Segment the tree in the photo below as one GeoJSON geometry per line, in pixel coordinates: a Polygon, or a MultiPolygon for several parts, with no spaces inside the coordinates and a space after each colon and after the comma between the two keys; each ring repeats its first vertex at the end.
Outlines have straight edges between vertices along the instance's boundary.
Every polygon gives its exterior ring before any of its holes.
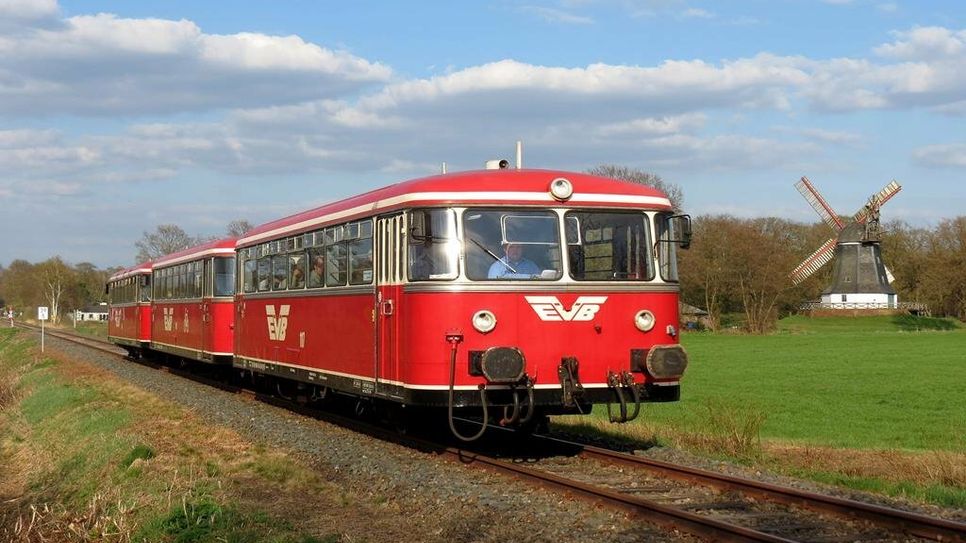
{"type": "Polygon", "coordinates": [[[234,220],[229,223],[226,230],[227,237],[241,237],[246,232],[254,228],[254,226],[248,221],[244,219],[234,220]]]}
{"type": "Polygon", "coordinates": [[[36,266],[41,278],[44,300],[50,309],[50,319],[55,326],[59,321],[62,298],[66,290],[72,282],[73,271],[60,257],[56,256],[36,266]]]}
{"type": "Polygon", "coordinates": [[[671,202],[674,211],[679,212],[683,209],[684,198],[682,189],[679,185],[665,181],[658,175],[638,169],[629,167],[609,164],[603,164],[590,169],[586,172],[592,175],[616,179],[653,187],[665,193],[671,202]]]}
{"type": "Polygon", "coordinates": [[[181,228],[173,224],[158,225],[154,233],[144,232],[142,239],[134,244],[138,250],[136,262],[140,263],[152,261],[162,256],[185,249],[195,244],[197,240],[191,237],[181,228]]]}

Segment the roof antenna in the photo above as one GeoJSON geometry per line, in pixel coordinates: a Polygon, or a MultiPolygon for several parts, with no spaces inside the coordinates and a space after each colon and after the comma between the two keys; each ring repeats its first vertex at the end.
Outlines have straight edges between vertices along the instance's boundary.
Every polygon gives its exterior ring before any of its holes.
{"type": "Polygon", "coordinates": [[[516,140],[516,169],[522,169],[522,140],[516,140]]]}
{"type": "Polygon", "coordinates": [[[446,174],[447,172],[447,166],[445,161],[444,160],[441,164],[441,174],[446,174]]]}

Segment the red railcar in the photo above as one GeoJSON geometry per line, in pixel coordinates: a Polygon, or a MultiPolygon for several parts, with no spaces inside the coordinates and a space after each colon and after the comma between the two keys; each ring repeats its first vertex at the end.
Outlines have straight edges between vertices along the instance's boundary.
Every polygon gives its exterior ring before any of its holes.
{"type": "Polygon", "coordinates": [[[153,299],[150,316],[151,328],[150,346],[152,350],[210,363],[230,363],[233,349],[234,315],[233,300],[235,277],[235,239],[231,238],[204,244],[162,257],[154,262],[152,271],[153,299]]]}
{"type": "Polygon", "coordinates": [[[676,401],[687,358],[678,341],[678,288],[675,252],[690,236],[689,218],[674,215],[667,196],[649,187],[577,173],[536,170],[487,170],[444,175],[404,182],[259,226],[238,240],[238,276],[234,365],[244,370],[295,381],[321,395],[332,390],[406,406],[429,406],[488,411],[501,406],[505,423],[523,423],[545,414],[586,412],[594,403],[614,403],[616,421],[632,419],[643,401],[676,401]]]}
{"type": "Polygon", "coordinates": [[[144,263],[115,273],[109,278],[107,286],[110,306],[108,329],[108,340],[124,347],[133,356],[139,356],[144,349],[148,348],[151,338],[150,313],[152,263],[144,263]]]}

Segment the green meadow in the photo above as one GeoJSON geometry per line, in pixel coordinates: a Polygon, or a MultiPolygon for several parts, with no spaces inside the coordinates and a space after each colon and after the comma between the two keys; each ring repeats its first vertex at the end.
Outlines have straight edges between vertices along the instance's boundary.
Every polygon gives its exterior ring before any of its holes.
{"type": "Polygon", "coordinates": [[[644,418],[657,427],[702,431],[718,410],[761,419],[760,438],[812,445],[867,449],[966,450],[966,331],[949,320],[885,316],[856,318],[822,318],[792,317],[782,321],[779,333],[762,336],[699,333],[685,334],[681,340],[689,354],[690,365],[682,382],[682,399],[679,403],[649,405],[644,418]]]}

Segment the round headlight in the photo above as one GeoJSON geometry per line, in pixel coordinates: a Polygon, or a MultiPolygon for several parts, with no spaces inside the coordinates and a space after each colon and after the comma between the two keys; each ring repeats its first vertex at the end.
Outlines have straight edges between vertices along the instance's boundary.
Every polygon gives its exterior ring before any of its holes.
{"type": "Polygon", "coordinates": [[[472,318],[472,326],[478,331],[485,334],[493,330],[497,324],[497,320],[494,314],[488,310],[480,310],[475,313],[472,318]]]}
{"type": "Polygon", "coordinates": [[[651,330],[654,326],[656,321],[653,313],[648,310],[641,310],[634,316],[634,324],[640,331],[645,332],[651,330]]]}
{"type": "Polygon", "coordinates": [[[550,185],[550,194],[556,199],[562,201],[569,199],[573,194],[573,187],[571,182],[564,178],[555,178],[550,185]]]}

